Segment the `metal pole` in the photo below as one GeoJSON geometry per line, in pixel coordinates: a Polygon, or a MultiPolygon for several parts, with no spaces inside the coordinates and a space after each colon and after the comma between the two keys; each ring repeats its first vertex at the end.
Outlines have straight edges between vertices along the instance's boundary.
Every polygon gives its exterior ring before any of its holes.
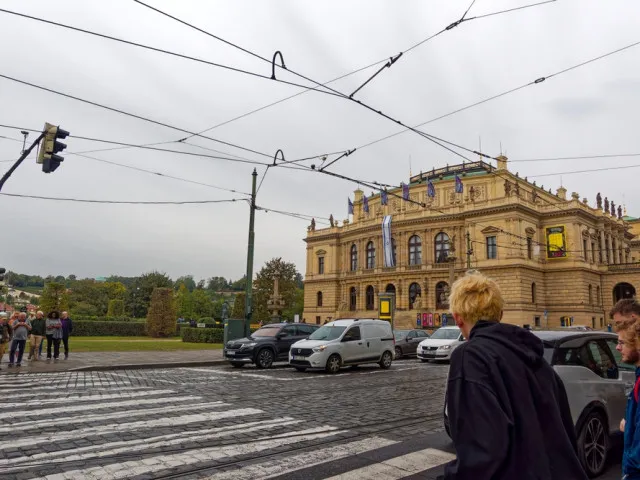
{"type": "Polygon", "coordinates": [[[28,149],[23,151],[20,157],[8,171],[4,175],[0,180],[0,192],[3,186],[8,179],[11,175],[18,167],[22,162],[30,154],[32,150],[40,141],[44,137],[44,133],[43,131],[28,149]]]}
{"type": "Polygon", "coordinates": [[[472,253],[471,245],[471,241],[470,234],[467,230],[466,236],[467,254],[467,269],[470,270],[471,268],[471,251],[472,253]]]}
{"type": "Polygon", "coordinates": [[[254,248],[254,223],[256,204],[255,205],[256,193],[256,188],[257,172],[255,168],[252,174],[252,190],[250,208],[249,233],[248,238],[247,266],[246,273],[245,304],[245,336],[250,336],[250,327],[252,315],[252,280],[253,270],[254,248]]]}

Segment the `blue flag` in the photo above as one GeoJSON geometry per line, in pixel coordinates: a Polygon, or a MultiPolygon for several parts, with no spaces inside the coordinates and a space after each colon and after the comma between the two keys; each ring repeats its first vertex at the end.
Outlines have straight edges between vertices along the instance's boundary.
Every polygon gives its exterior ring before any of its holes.
{"type": "Polygon", "coordinates": [[[380,196],[381,194],[381,205],[388,205],[388,195],[386,190],[382,190],[380,196]]]}
{"type": "Polygon", "coordinates": [[[428,183],[427,189],[427,193],[428,197],[434,198],[436,194],[434,185],[433,184],[430,180],[428,183]]]}
{"type": "Polygon", "coordinates": [[[368,197],[364,196],[363,199],[363,209],[365,213],[369,213],[369,208],[368,197]]]}
{"type": "Polygon", "coordinates": [[[407,184],[402,183],[402,193],[404,201],[409,199],[409,185],[407,184]]]}
{"type": "Polygon", "coordinates": [[[349,197],[348,199],[348,214],[353,215],[354,213],[354,206],[349,197]]]}
{"type": "Polygon", "coordinates": [[[458,175],[456,175],[455,178],[455,192],[458,193],[463,193],[463,185],[462,181],[458,175]]]}

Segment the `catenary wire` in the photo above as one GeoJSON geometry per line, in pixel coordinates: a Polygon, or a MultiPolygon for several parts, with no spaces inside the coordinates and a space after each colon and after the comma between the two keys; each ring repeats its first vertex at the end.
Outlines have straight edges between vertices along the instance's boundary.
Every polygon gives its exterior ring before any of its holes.
{"type": "Polygon", "coordinates": [[[530,162],[558,161],[566,160],[591,159],[611,158],[624,157],[635,157],[640,156],[640,153],[625,153],[621,154],[599,154],[591,155],[575,156],[557,157],[539,158],[517,159],[509,159],[509,163],[530,162]]]}
{"type": "MultiPolygon", "coordinates": [[[[0,78],[2,78],[51,93],[78,101],[130,117],[174,130],[189,134],[194,133],[187,130],[162,122],[161,122],[139,115],[84,99],[52,89],[2,74],[0,74],[0,78]]],[[[265,157],[271,158],[271,155],[228,142],[208,136],[200,135],[196,136],[206,139],[265,157]]]]}
{"type": "Polygon", "coordinates": [[[60,201],[84,203],[105,204],[128,204],[151,205],[173,205],[196,204],[204,204],[229,203],[239,201],[246,201],[247,199],[242,198],[234,199],[212,200],[175,201],[123,201],[109,200],[85,199],[62,197],[54,197],[19,194],[0,192],[0,195],[13,197],[53,201],[60,201]]]}
{"type": "Polygon", "coordinates": [[[48,20],[0,8],[0,12],[14,15],[68,29],[102,38],[161,53],[184,59],[193,61],[212,66],[259,78],[289,85],[305,89],[310,89],[325,94],[335,96],[340,96],[334,93],[305,85],[280,79],[276,79],[269,76],[234,67],[171,51],[111,36],[48,20]]]}
{"type": "Polygon", "coordinates": [[[211,184],[200,182],[155,171],[107,160],[94,157],[83,154],[75,153],[75,155],[95,161],[105,163],[111,165],[129,169],[162,177],[183,182],[207,187],[219,190],[250,196],[250,194],[248,193],[211,184]]]}
{"type": "MultiPolygon", "coordinates": [[[[570,67],[548,75],[540,77],[530,82],[478,101],[466,106],[415,125],[413,128],[418,128],[436,121],[483,104],[510,94],[520,90],[537,84],[542,83],[546,80],[560,75],[575,69],[594,62],[636,46],[640,44],[640,42],[636,42],[607,53],[570,67]]],[[[357,147],[358,149],[362,149],[399,135],[405,133],[408,129],[404,129],[394,133],[377,139],[357,147]]]]}

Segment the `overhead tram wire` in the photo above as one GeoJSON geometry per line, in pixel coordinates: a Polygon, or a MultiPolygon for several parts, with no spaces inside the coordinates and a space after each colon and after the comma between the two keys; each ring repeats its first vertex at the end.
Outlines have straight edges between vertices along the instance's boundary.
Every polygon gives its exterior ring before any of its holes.
{"type": "MultiPolygon", "coordinates": [[[[494,158],[484,154],[438,138],[409,126],[375,108],[370,106],[363,102],[345,94],[335,89],[331,88],[290,69],[285,67],[283,63],[280,68],[317,85],[343,98],[354,102],[363,107],[420,135],[430,141],[465,159],[467,158],[451,149],[443,146],[439,141],[487,158],[494,158]]],[[[137,3],[152,10],[215,39],[271,64],[276,65],[275,61],[271,61],[266,58],[240,46],[182,20],[161,10],[151,6],[139,0],[133,0],[137,3]]],[[[446,27],[443,31],[450,30],[467,20],[465,17],[475,0],[473,0],[471,5],[460,19],[446,27]]]]}
{"type": "Polygon", "coordinates": [[[139,205],[176,205],[229,203],[240,201],[247,201],[247,199],[240,199],[207,200],[179,201],[125,201],[107,200],[85,199],[62,197],[52,197],[10,193],[0,192],[0,195],[12,197],[34,199],[40,200],[57,201],[100,204],[116,204],[139,205]]]}
{"type": "MultiPolygon", "coordinates": [[[[214,159],[265,166],[270,164],[263,162],[251,160],[244,160],[236,158],[224,157],[199,153],[153,147],[116,141],[69,134],[69,137],[89,141],[124,146],[146,150],[163,152],[189,156],[214,159]]],[[[31,132],[40,132],[39,130],[7,125],[0,125],[0,127],[15,129],[27,130],[31,132]]]]}
{"type": "Polygon", "coordinates": [[[545,158],[539,158],[517,159],[509,159],[509,163],[532,162],[557,161],[572,160],[595,159],[610,158],[631,157],[635,157],[640,156],[640,153],[626,153],[622,154],[601,154],[578,156],[555,157],[545,158]]]}
{"type": "Polygon", "coordinates": [[[119,167],[125,168],[166,178],[183,182],[207,187],[232,193],[236,193],[248,196],[252,194],[244,192],[215,185],[196,181],[163,173],[134,166],[94,157],[82,154],[76,153],[74,154],[81,157],[119,167]]]}
{"type": "Polygon", "coordinates": [[[257,73],[230,66],[175,52],[111,36],[64,24],[25,14],[4,9],[0,9],[0,13],[6,13],[68,29],[110,40],[141,48],[208,65],[263,79],[306,89],[314,90],[327,95],[340,96],[334,93],[316,88],[280,79],[275,79],[270,76],[257,73]]]}
{"type": "MultiPolygon", "coordinates": [[[[104,109],[130,117],[174,130],[189,134],[194,132],[162,122],[151,119],[150,118],[135,114],[119,109],[107,106],[99,103],[84,99],[68,94],[39,85],[2,74],[0,74],[0,78],[2,78],[51,93],[104,109]]],[[[238,145],[208,136],[198,135],[200,137],[235,148],[269,158],[271,158],[271,155],[238,145]]]]}
{"type": "MultiPolygon", "coordinates": [[[[634,47],[640,45],[639,41],[599,56],[548,75],[540,77],[530,82],[478,101],[464,107],[460,108],[418,124],[412,128],[418,128],[436,121],[470,109],[488,102],[502,97],[531,86],[539,84],[549,79],[563,74],[586,65],[634,47]]],[[[362,149],[407,132],[409,129],[405,129],[369,142],[357,147],[357,149],[362,149]]]]}

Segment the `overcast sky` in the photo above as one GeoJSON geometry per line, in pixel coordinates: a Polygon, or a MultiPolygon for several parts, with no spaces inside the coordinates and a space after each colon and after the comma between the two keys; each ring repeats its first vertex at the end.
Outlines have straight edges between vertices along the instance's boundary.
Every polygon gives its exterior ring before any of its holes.
{"type": "MultiPolygon", "coordinates": [[[[466,22],[410,51],[355,96],[412,126],[640,40],[638,1],[560,0],[554,3],[466,22]]],[[[241,277],[245,271],[249,208],[246,202],[194,205],[120,205],[69,203],[1,196],[2,233],[0,265],[22,273],[89,276],[134,275],[156,269],[175,277],[179,275],[241,277]]],[[[0,12],[0,73],[192,131],[200,131],[301,91],[295,87],[113,42],[0,12]]],[[[324,82],[403,51],[458,19],[471,3],[467,0],[249,1],[148,0],[151,5],[268,58],[280,49],[289,68],[324,82]]],[[[640,153],[637,116],[640,109],[640,50],[639,46],[425,126],[426,132],[474,148],[496,156],[503,150],[510,159],[640,153]]],[[[350,149],[401,130],[396,125],[342,98],[310,92],[207,132],[212,137],[273,156],[281,148],[288,160],[350,149]]],[[[129,0],[102,2],[75,0],[2,0],[0,7],[268,75],[272,66],[129,0]]],[[[35,162],[35,153],[21,165],[2,189],[7,193],[106,200],[177,201],[247,198],[240,194],[169,179],[69,154],[112,146],[69,137],[64,162],[56,172],[47,176],[35,162]]],[[[187,135],[0,78],[0,124],[41,129],[45,121],[61,126],[75,135],[138,144],[175,141],[187,135]]],[[[413,172],[461,162],[456,156],[409,132],[359,150],[331,168],[352,177],[398,184],[408,179],[410,157],[413,172]]],[[[324,217],[346,218],[346,201],[357,185],[316,173],[278,168],[269,170],[256,202],[264,207],[324,217]]],[[[249,193],[253,165],[137,149],[127,149],[87,154],[93,157],[249,193]]],[[[306,221],[259,211],[256,216],[255,270],[274,256],[295,262],[304,275],[306,221]]],[[[629,215],[640,215],[639,169],[561,175],[565,186],[593,203],[597,192],[627,206],[629,215]]],[[[640,164],[640,157],[513,163],[510,168],[524,177],[595,168],[640,164]]],[[[468,18],[532,2],[528,1],[476,0],[468,18]]],[[[192,144],[267,163],[269,158],[196,137],[192,144]]],[[[331,85],[349,94],[375,71],[376,66],[331,85]]],[[[0,161],[18,157],[22,143],[0,138],[0,161]]],[[[221,154],[187,145],[168,143],[163,148],[215,155],[221,154]]],[[[560,185],[560,175],[535,179],[554,191],[560,185]]],[[[21,132],[0,127],[0,136],[21,139],[21,132]]],[[[293,75],[278,70],[278,78],[309,84],[293,75]]],[[[6,171],[12,163],[0,162],[0,172],[6,171]]]]}

